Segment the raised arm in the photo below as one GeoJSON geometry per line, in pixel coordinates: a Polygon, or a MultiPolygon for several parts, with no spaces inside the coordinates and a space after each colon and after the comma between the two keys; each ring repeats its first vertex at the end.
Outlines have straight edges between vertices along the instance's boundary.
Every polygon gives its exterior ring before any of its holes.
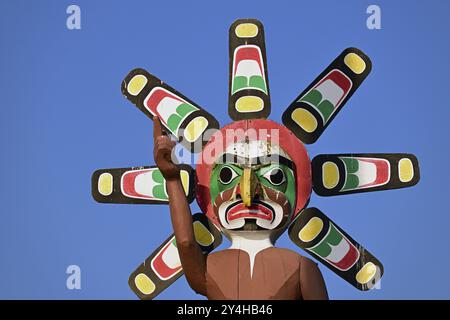
{"type": "Polygon", "coordinates": [[[174,230],[176,241],[182,267],[187,280],[191,288],[199,294],[206,295],[206,259],[195,239],[191,212],[180,179],[179,167],[173,163],[171,158],[172,152],[175,142],[171,141],[168,136],[163,134],[160,121],[157,117],[154,117],[154,130],[153,134],[154,138],[154,159],[166,181],[172,225],[174,230]]]}
{"type": "Polygon", "coordinates": [[[300,276],[300,284],[302,296],[304,300],[328,300],[328,295],[326,287],[324,281],[323,277],[317,265],[312,261],[305,257],[301,257],[300,276]]]}

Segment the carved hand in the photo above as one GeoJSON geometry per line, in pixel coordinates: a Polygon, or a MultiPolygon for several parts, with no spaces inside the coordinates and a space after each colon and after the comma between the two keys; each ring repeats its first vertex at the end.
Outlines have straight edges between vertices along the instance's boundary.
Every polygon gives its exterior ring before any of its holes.
{"type": "Polygon", "coordinates": [[[159,118],[155,116],[153,120],[154,154],[154,159],[156,164],[167,182],[168,181],[179,179],[179,170],[178,166],[174,164],[171,158],[173,149],[176,143],[173,141],[171,141],[169,137],[163,133],[160,122],[159,118]]]}

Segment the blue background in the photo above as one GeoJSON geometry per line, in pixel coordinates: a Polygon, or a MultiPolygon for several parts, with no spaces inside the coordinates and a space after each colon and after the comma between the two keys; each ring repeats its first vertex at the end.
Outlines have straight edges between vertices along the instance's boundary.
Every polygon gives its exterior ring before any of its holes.
{"type": "MultiPolygon", "coordinates": [[[[159,1],[75,1],[81,8],[82,30],[67,30],[66,23],[68,1],[1,1],[0,5],[1,178],[0,193],[0,298],[136,299],[127,284],[128,276],[172,231],[166,206],[104,205],[94,202],[90,193],[91,174],[95,169],[152,164],[152,123],[121,95],[120,85],[128,70],[141,66],[182,92],[216,116],[222,125],[230,122],[227,112],[228,60],[228,27],[238,17],[256,17],[265,24],[272,107],[271,119],[279,121],[285,108],[346,46],[358,46],[372,58],[372,73],[316,144],[307,147],[310,154],[352,152],[409,152],[417,155],[421,168],[421,182],[411,189],[328,198],[312,195],[311,204],[321,209],[383,262],[385,271],[380,290],[360,292],[321,266],[332,299],[450,299],[450,260],[448,228],[450,218],[448,206],[449,188],[449,84],[450,66],[449,25],[450,1],[376,1],[382,12],[382,30],[368,30],[366,25],[368,1],[159,1]],[[72,264],[80,265],[82,274],[81,290],[67,290],[65,269],[72,264]]],[[[198,299],[182,278],[158,297],[162,299],[198,299]]],[[[297,250],[285,233],[277,245],[297,250]]]]}

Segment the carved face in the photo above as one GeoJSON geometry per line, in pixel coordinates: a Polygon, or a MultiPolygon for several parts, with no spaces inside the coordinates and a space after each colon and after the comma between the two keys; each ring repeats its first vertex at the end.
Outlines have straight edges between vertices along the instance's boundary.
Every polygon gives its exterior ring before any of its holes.
{"type": "Polygon", "coordinates": [[[270,230],[283,229],[289,220],[295,208],[296,196],[296,187],[293,163],[283,150],[277,146],[273,146],[267,141],[248,141],[232,144],[218,160],[213,168],[211,175],[210,196],[214,212],[218,218],[223,228],[236,231],[270,230]]]}
{"type": "Polygon", "coordinates": [[[235,233],[239,233],[243,231],[256,231],[260,234],[267,233],[274,242],[308,203],[311,191],[311,173],[310,160],[303,144],[285,127],[269,120],[258,119],[237,121],[225,126],[215,133],[204,147],[197,160],[195,189],[197,201],[200,208],[217,227],[228,237],[235,233]]]}

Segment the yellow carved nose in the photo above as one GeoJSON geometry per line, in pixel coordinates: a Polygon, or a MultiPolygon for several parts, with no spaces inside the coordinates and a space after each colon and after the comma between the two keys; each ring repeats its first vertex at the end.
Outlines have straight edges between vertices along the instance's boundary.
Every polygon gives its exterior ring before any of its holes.
{"type": "Polygon", "coordinates": [[[241,177],[240,182],[240,187],[241,197],[244,205],[248,207],[252,205],[252,201],[254,197],[256,188],[258,181],[256,175],[253,170],[249,168],[245,168],[241,177]]]}

